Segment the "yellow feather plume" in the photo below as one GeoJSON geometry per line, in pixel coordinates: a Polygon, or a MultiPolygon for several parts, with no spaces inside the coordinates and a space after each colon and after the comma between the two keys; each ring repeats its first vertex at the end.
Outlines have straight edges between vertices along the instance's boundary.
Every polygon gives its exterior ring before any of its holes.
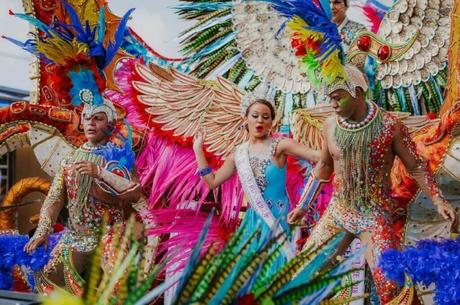
{"type": "Polygon", "coordinates": [[[81,54],[86,54],[88,51],[88,47],[86,44],[79,42],[75,39],[70,42],[70,43],[56,36],[47,39],[46,42],[37,42],[37,50],[41,53],[46,57],[56,63],[62,66],[66,64],[66,59],[71,58],[75,58],[81,54]]]}
{"type": "MultiPolygon", "coordinates": [[[[325,61],[321,63],[322,68],[321,73],[322,76],[326,78],[330,83],[338,77],[342,78],[343,79],[347,79],[347,75],[346,74],[343,66],[339,57],[339,50],[336,50],[332,52],[332,54],[325,61]]],[[[321,62],[321,57],[319,59],[321,62]]]]}
{"type": "Polygon", "coordinates": [[[303,19],[297,16],[293,18],[287,23],[288,28],[292,31],[290,32],[293,33],[293,37],[305,40],[305,39],[310,38],[317,41],[322,40],[324,36],[323,34],[318,32],[309,30],[307,29],[308,25],[303,19]]]}

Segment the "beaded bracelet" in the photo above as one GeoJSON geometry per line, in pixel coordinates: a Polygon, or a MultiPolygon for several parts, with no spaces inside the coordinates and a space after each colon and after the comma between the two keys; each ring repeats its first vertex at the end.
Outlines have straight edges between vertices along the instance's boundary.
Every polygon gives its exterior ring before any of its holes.
{"type": "Polygon", "coordinates": [[[201,169],[198,169],[197,173],[201,176],[199,177],[203,177],[211,173],[212,173],[212,171],[211,167],[208,166],[201,169]]]}

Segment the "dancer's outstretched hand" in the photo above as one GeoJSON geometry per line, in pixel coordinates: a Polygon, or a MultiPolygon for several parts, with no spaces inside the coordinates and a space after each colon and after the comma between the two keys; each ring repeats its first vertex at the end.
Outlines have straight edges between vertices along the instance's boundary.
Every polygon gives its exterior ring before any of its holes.
{"type": "Polygon", "coordinates": [[[295,208],[295,209],[291,211],[288,215],[287,220],[288,224],[292,225],[296,224],[300,224],[299,223],[305,215],[306,213],[306,211],[301,209],[302,208],[295,208]]]}
{"type": "Polygon", "coordinates": [[[457,229],[458,221],[455,209],[453,208],[451,204],[444,200],[438,197],[434,198],[433,197],[433,202],[437,207],[438,212],[444,219],[452,221],[451,222],[451,232],[452,232],[456,233],[457,229]]]}
{"type": "Polygon", "coordinates": [[[41,235],[43,236],[36,237],[32,237],[29,241],[24,247],[24,251],[30,255],[33,252],[41,245],[44,244],[46,249],[48,245],[48,236],[46,235],[41,235]]]}

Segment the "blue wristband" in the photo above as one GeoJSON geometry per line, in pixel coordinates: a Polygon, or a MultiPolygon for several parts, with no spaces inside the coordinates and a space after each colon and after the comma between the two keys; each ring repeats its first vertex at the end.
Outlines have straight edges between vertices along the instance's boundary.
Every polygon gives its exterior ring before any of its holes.
{"type": "Polygon", "coordinates": [[[203,168],[197,171],[200,176],[201,177],[205,176],[211,173],[212,173],[212,171],[211,167],[208,166],[203,168]]]}

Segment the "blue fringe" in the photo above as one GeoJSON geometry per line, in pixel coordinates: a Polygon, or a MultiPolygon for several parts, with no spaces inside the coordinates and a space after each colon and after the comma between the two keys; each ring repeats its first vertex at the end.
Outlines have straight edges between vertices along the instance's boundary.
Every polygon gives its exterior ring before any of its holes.
{"type": "MultiPolygon", "coordinates": [[[[71,5],[66,0],[62,0],[64,6],[70,17],[70,24],[65,24],[60,22],[56,22],[50,25],[45,24],[36,18],[25,14],[14,14],[18,17],[25,20],[45,33],[48,37],[57,36],[62,39],[69,42],[74,39],[89,46],[89,50],[88,55],[94,58],[99,69],[103,69],[108,66],[113,59],[124,40],[129,17],[135,9],[130,9],[123,17],[120,22],[112,42],[105,49],[104,44],[105,28],[104,7],[101,7],[99,14],[99,24],[93,28],[87,19],[82,25],[77,13],[71,5]]],[[[36,48],[31,50],[25,49],[37,56],[36,48]]],[[[17,41],[7,39],[14,43],[18,45],[17,41]]],[[[46,43],[46,38],[41,39],[46,43]]]]}

